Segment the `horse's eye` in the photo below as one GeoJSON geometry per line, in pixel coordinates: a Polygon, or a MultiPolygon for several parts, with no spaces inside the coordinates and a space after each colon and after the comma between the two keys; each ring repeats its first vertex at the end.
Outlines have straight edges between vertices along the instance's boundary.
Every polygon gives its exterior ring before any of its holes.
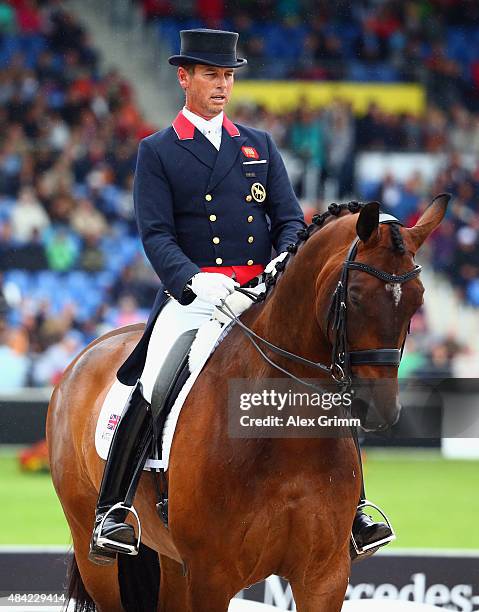
{"type": "Polygon", "coordinates": [[[355,307],[359,307],[360,305],[360,300],[358,296],[351,294],[350,297],[350,301],[351,305],[355,307]]]}

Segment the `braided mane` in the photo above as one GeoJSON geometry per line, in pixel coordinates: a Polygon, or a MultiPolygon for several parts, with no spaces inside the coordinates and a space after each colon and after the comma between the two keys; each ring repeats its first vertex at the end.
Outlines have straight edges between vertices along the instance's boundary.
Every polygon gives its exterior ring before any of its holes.
{"type": "MultiPolygon", "coordinates": [[[[345,211],[349,211],[352,215],[357,213],[365,206],[365,202],[351,201],[343,204],[331,203],[326,211],[322,213],[313,215],[311,224],[307,228],[299,230],[297,233],[298,238],[296,242],[291,244],[287,247],[288,256],[283,261],[276,264],[276,270],[279,272],[273,276],[268,274],[265,282],[268,289],[276,284],[281,272],[283,271],[289,258],[296,253],[300,245],[307,240],[310,236],[318,231],[325,223],[329,219],[333,217],[339,217],[345,211]]],[[[405,253],[405,247],[402,236],[400,232],[400,224],[396,223],[388,223],[393,250],[401,254],[405,253]]]]}

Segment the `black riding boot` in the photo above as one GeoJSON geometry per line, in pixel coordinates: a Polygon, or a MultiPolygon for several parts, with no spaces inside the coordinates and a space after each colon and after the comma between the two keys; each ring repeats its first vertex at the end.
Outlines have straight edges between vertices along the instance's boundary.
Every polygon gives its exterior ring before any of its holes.
{"type": "MultiPolygon", "coordinates": [[[[193,329],[183,333],[176,341],[167,356],[159,372],[153,392],[157,411],[152,415],[152,406],[143,398],[140,380],[131,394],[121,419],[114,434],[104,472],[97,504],[95,526],[90,547],[89,560],[99,564],[108,564],[113,562],[117,553],[137,554],[139,542],[132,526],[124,522],[129,510],[136,516],[139,525],[138,518],[131,504],[144,466],[148,456],[153,438],[153,421],[155,421],[155,431],[162,420],[162,413],[178,378],[187,363],[189,351],[197,330],[193,329]],[[118,508],[113,507],[118,504],[118,508]]],[[[166,516],[167,508],[167,498],[162,499],[162,511],[166,516]]],[[[157,440],[161,439],[157,430],[157,440]]]]}
{"type": "Polygon", "coordinates": [[[350,555],[352,561],[365,559],[371,556],[381,547],[395,539],[395,535],[389,523],[381,521],[376,522],[367,514],[363,512],[363,507],[374,507],[387,519],[383,512],[376,506],[366,500],[361,452],[357,434],[357,430],[353,430],[353,437],[358,453],[362,480],[361,493],[361,497],[352,526],[352,531],[350,547],[350,555]]]}
{"type": "Polygon", "coordinates": [[[131,506],[131,501],[151,446],[152,436],[152,423],[150,405],[142,396],[142,384],[138,381],[129,398],[113,437],[103,475],[97,504],[94,530],[90,546],[89,560],[99,564],[107,564],[113,562],[117,552],[137,555],[138,544],[133,526],[124,522],[131,506]]]}
{"type": "Polygon", "coordinates": [[[384,545],[389,542],[393,534],[392,530],[386,522],[376,522],[360,508],[358,508],[354,521],[353,520],[352,534],[357,547],[360,552],[370,550],[370,546],[374,548],[384,545]]]}

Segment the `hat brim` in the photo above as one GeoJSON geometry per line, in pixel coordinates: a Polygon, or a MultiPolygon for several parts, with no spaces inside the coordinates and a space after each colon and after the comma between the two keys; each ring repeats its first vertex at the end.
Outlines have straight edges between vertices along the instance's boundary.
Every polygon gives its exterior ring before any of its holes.
{"type": "Polygon", "coordinates": [[[247,65],[247,60],[243,58],[237,58],[236,61],[232,61],[212,60],[194,56],[184,55],[174,55],[168,58],[168,62],[172,65],[176,66],[180,66],[184,64],[201,64],[213,66],[217,67],[234,68],[238,68],[247,65]]]}

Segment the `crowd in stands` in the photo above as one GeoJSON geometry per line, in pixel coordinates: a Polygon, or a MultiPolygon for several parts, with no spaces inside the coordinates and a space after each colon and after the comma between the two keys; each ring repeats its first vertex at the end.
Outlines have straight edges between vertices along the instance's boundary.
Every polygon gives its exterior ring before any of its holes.
{"type": "MultiPolygon", "coordinates": [[[[479,195],[479,116],[456,104],[448,114],[436,107],[427,108],[423,117],[402,117],[386,114],[373,104],[364,116],[355,117],[347,103],[339,101],[319,111],[303,108],[294,113],[279,115],[253,107],[237,108],[236,117],[239,121],[271,132],[278,143],[303,163],[294,184],[297,194],[302,195],[308,169],[316,167],[322,186],[329,178],[337,181],[336,196],[341,200],[354,193],[364,200],[379,200],[386,211],[390,212],[410,226],[417,220],[418,213],[429,201],[430,194],[449,192],[454,196],[448,216],[433,238],[434,247],[431,253],[431,264],[439,271],[447,275],[461,295],[470,303],[479,306],[479,212],[477,206],[479,195]],[[416,171],[404,182],[397,181],[391,173],[387,173],[382,181],[372,182],[354,181],[354,155],[366,151],[404,151],[443,154],[444,162],[433,184],[416,171]]],[[[317,204],[307,209],[314,213],[317,204]]]]}
{"type": "Polygon", "coordinates": [[[131,194],[138,141],[155,130],[140,116],[130,84],[115,70],[100,74],[98,55],[82,25],[58,0],[16,0],[12,2],[0,1],[0,354],[2,374],[0,386],[47,385],[55,382],[71,358],[87,343],[107,329],[144,320],[155,296],[158,280],[146,262],[137,237],[131,194]]]}
{"type": "MultiPolygon", "coordinates": [[[[98,54],[82,24],[57,0],[0,0],[0,358],[1,368],[0,387],[42,386],[56,383],[68,362],[90,341],[110,329],[147,319],[159,282],[144,255],[139,242],[133,213],[132,188],[138,141],[159,127],[149,126],[137,108],[133,89],[117,70],[100,71],[98,54]]],[[[333,180],[339,200],[353,195],[382,200],[388,210],[410,223],[431,192],[451,191],[455,197],[451,213],[434,240],[430,261],[443,273],[449,275],[457,290],[470,302],[479,306],[478,261],[479,219],[475,205],[479,187],[479,172],[462,164],[461,154],[466,151],[477,156],[479,145],[479,117],[459,102],[446,111],[435,105],[422,117],[389,115],[373,104],[364,116],[354,116],[349,105],[341,100],[319,110],[303,107],[296,112],[279,115],[249,105],[235,109],[234,120],[269,130],[286,155],[297,162],[295,187],[305,206],[306,217],[324,206],[322,199],[305,203],[305,173],[314,169],[320,186],[333,180]],[[402,185],[392,176],[386,176],[383,182],[368,186],[354,184],[354,161],[356,153],[370,150],[447,152],[448,158],[432,187],[417,173],[402,185]]],[[[162,4],[170,10],[212,10],[213,2],[186,2],[147,2],[152,17],[162,4]]],[[[296,3],[284,1],[281,10],[286,23],[296,3]]],[[[234,19],[251,19],[251,3],[240,3],[245,10],[234,19]]],[[[276,2],[259,2],[262,11],[279,10],[276,2]]],[[[433,357],[433,347],[429,346],[421,354],[433,357]]],[[[448,359],[454,359],[453,351],[448,349],[448,359]]]]}
{"type": "Polygon", "coordinates": [[[463,100],[473,108],[479,107],[479,4],[473,0],[386,0],[382,2],[371,0],[344,0],[321,2],[310,0],[236,0],[228,2],[217,0],[137,0],[142,5],[146,21],[157,23],[159,37],[176,53],[178,47],[178,30],[192,27],[211,27],[232,29],[241,33],[240,52],[248,58],[249,66],[243,73],[247,77],[283,79],[288,78],[394,82],[427,79],[431,98],[444,105],[463,100]]]}

